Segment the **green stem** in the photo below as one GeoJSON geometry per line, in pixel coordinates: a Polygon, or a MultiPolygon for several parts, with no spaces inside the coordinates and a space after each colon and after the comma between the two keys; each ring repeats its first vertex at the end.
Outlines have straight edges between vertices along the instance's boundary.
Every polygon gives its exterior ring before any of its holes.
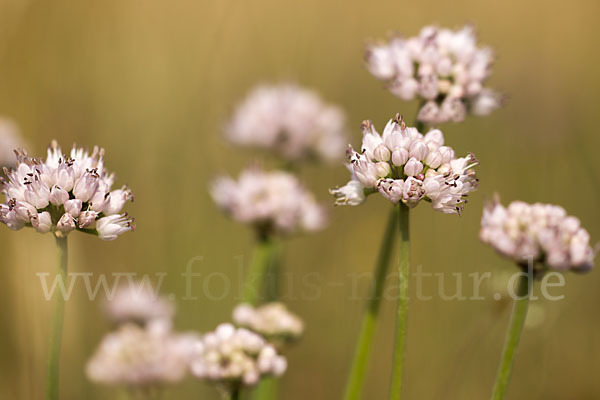
{"type": "MultiPolygon", "coordinates": [[[[60,290],[55,296],[53,313],[51,317],[51,322],[50,343],[47,368],[46,397],[47,400],[57,400],[59,397],[59,366],[63,324],[65,300],[60,290]]],[[[66,237],[60,237],[56,236],[57,254],[57,273],[64,284],[66,285],[67,275],[68,247],[66,237]]]]}
{"type": "Polygon", "coordinates": [[[232,389],[230,392],[229,391],[225,397],[226,400],[239,400],[241,397],[241,392],[239,388],[234,388],[236,389],[232,389]]]}
{"type": "Polygon", "coordinates": [[[250,304],[256,305],[261,297],[261,292],[263,288],[268,269],[273,259],[273,256],[276,248],[275,243],[272,238],[264,237],[259,240],[256,245],[246,283],[246,285],[243,297],[243,301],[250,304]]]}
{"type": "Polygon", "coordinates": [[[277,378],[271,377],[261,379],[261,380],[257,387],[253,392],[251,396],[251,400],[269,400],[277,398],[278,386],[278,382],[277,378]]]}
{"type": "Polygon", "coordinates": [[[399,294],[396,321],[396,328],[391,381],[389,396],[389,400],[398,400],[401,398],[406,347],[408,304],[408,288],[410,247],[409,224],[409,208],[401,202],[398,205],[399,211],[399,271],[399,294]]]}
{"type": "Polygon", "coordinates": [[[399,207],[393,207],[390,213],[379,251],[374,278],[367,301],[365,313],[362,322],[349,378],[346,387],[344,399],[349,400],[355,400],[359,399],[362,392],[372,341],[386,277],[389,269],[390,259],[397,230],[398,223],[399,207]]]}
{"type": "Polygon", "coordinates": [[[517,290],[517,297],[515,300],[505,341],[502,357],[497,374],[491,399],[496,400],[501,400],[505,397],[508,387],[510,381],[511,373],[520,337],[526,318],[530,295],[533,282],[533,278],[528,274],[523,273],[519,278],[517,290]]]}

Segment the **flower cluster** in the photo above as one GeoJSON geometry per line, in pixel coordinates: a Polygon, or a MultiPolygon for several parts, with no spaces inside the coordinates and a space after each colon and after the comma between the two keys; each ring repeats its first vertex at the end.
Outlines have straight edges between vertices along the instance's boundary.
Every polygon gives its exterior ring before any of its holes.
{"type": "Polygon", "coordinates": [[[320,229],[326,224],[326,215],[324,209],[317,204],[313,196],[303,187],[295,176],[284,171],[266,172],[254,167],[243,171],[237,181],[228,177],[218,178],[213,184],[211,191],[212,196],[217,205],[238,222],[252,225],[262,233],[276,233],[285,234],[294,232],[298,230],[312,231],[320,229]]]}
{"type": "Polygon", "coordinates": [[[492,50],[487,47],[478,48],[473,27],[468,26],[456,31],[429,26],[422,29],[418,36],[409,38],[394,37],[387,43],[378,43],[369,45],[366,54],[367,65],[370,72],[377,78],[385,81],[393,94],[405,100],[420,99],[422,105],[417,118],[424,123],[435,124],[452,121],[457,122],[463,121],[468,111],[476,115],[487,115],[500,105],[502,97],[490,89],[485,88],[484,84],[490,73],[493,56],[492,50]]]}
{"type": "Polygon", "coordinates": [[[30,225],[41,233],[53,232],[57,235],[66,236],[70,231],[77,230],[97,234],[100,239],[113,240],[123,233],[134,229],[133,219],[121,212],[126,201],[133,200],[133,195],[127,187],[111,191],[115,176],[105,171],[103,158],[104,150],[96,147],[90,155],[85,149],[73,147],[69,155],[64,155],[54,141],[47,153],[46,161],[28,157],[24,151],[17,151],[17,164],[14,170],[5,170],[7,180],[2,179],[2,192],[6,198],[6,204],[0,204],[0,220],[14,231],[30,225]]]}
{"type": "Polygon", "coordinates": [[[328,160],[336,160],[342,152],[346,142],[346,125],[344,113],[338,107],[327,104],[314,92],[289,83],[280,85],[265,85],[255,88],[238,107],[226,128],[227,137],[235,144],[268,149],[292,161],[310,158],[318,158],[328,160]]]}
{"type": "Polygon", "coordinates": [[[199,378],[209,380],[229,388],[236,388],[240,386],[252,386],[259,382],[261,376],[281,376],[287,368],[287,362],[285,358],[277,354],[277,350],[260,336],[243,328],[236,329],[232,324],[221,324],[212,332],[205,334],[196,344],[195,353],[192,358],[191,365],[192,374],[199,378]]]}
{"type": "Polygon", "coordinates": [[[177,382],[184,378],[187,372],[191,354],[197,338],[186,334],[175,334],[165,327],[162,321],[155,321],[144,328],[134,324],[125,324],[116,331],[105,336],[87,365],[87,375],[89,379],[97,383],[115,385],[138,386],[152,386],[158,384],[177,382]]]}
{"type": "Polygon", "coordinates": [[[350,146],[347,152],[350,161],[349,168],[352,174],[352,180],[345,186],[330,191],[336,198],[336,204],[342,205],[346,204],[357,205],[363,202],[366,194],[376,191],[395,204],[401,201],[409,207],[415,207],[422,199],[431,202],[434,209],[446,213],[461,213],[469,193],[477,188],[477,179],[472,168],[479,163],[472,154],[461,158],[456,158],[453,148],[444,145],[443,133],[438,130],[431,130],[424,136],[415,129],[407,127],[397,114],[386,126],[381,136],[369,120],[362,123],[363,133],[362,152],[358,153],[350,146]]]}
{"type": "Polygon", "coordinates": [[[530,204],[520,201],[514,201],[506,208],[496,199],[484,208],[481,224],[480,239],[494,248],[497,252],[521,265],[533,262],[543,267],[562,271],[569,270],[584,272],[592,269],[595,252],[589,245],[590,238],[588,232],[581,227],[579,219],[567,215],[565,210],[559,206],[538,203],[530,204]]]}
{"type": "Polygon", "coordinates": [[[174,304],[164,296],[159,296],[149,285],[145,285],[144,282],[128,282],[117,287],[113,295],[104,303],[104,309],[110,320],[117,324],[128,322],[135,322],[144,325],[153,321],[158,320],[168,321],[172,320],[175,310],[174,304]]]}
{"type": "Polygon", "coordinates": [[[297,339],[302,335],[304,329],[304,325],[301,319],[297,316],[289,311],[284,304],[276,302],[265,304],[255,308],[249,304],[240,304],[234,309],[233,316],[233,321],[238,325],[251,330],[261,335],[272,342],[285,341],[289,341],[297,339]]]}
{"type": "Polygon", "coordinates": [[[14,151],[22,147],[22,142],[18,132],[18,129],[15,123],[8,119],[0,118],[0,168],[14,165],[15,161],[15,157],[14,151]]]}

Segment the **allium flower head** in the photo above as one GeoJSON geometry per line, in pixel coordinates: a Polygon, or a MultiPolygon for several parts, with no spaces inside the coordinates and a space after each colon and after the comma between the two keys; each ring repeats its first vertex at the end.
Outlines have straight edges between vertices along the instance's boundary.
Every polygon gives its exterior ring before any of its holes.
{"type": "Polygon", "coordinates": [[[0,205],[0,221],[15,231],[29,225],[41,233],[53,232],[56,236],[66,236],[70,231],[77,230],[95,234],[103,240],[114,240],[118,235],[134,229],[133,219],[120,212],[127,200],[134,200],[131,191],[125,186],[120,189],[112,190],[115,175],[106,171],[103,158],[104,150],[95,147],[90,155],[85,149],[73,147],[69,155],[64,154],[54,141],[48,151],[46,161],[30,157],[23,151],[17,151],[17,161],[15,169],[5,170],[6,180],[2,179],[2,191],[7,201],[0,205]]]}
{"type": "Polygon", "coordinates": [[[595,255],[595,251],[590,246],[590,238],[588,232],[581,227],[579,219],[567,215],[565,210],[559,206],[539,203],[531,204],[520,201],[514,201],[506,209],[498,200],[494,200],[484,208],[481,224],[480,239],[493,247],[496,251],[520,265],[527,265],[530,261],[542,269],[552,269],[562,271],[571,270],[584,273],[592,268],[595,255]]]}
{"type": "Polygon", "coordinates": [[[393,37],[386,43],[375,43],[368,46],[366,53],[367,68],[376,78],[385,81],[390,91],[395,95],[405,100],[419,99],[422,105],[417,118],[421,121],[428,124],[463,121],[467,113],[478,115],[487,115],[501,105],[501,96],[483,85],[490,74],[493,61],[493,51],[487,47],[477,47],[476,38],[473,27],[468,26],[456,31],[429,26],[422,29],[418,36],[409,38],[393,37]]]}
{"type": "Polygon", "coordinates": [[[242,386],[252,386],[258,383],[262,376],[281,376],[287,368],[287,360],[282,356],[278,355],[276,349],[257,334],[243,328],[236,329],[232,324],[220,324],[214,332],[207,333],[196,345],[196,350],[191,362],[191,373],[199,378],[211,381],[229,389],[238,388],[242,386]]]}
{"type": "Polygon", "coordinates": [[[149,286],[144,284],[144,282],[128,282],[117,287],[112,297],[105,302],[104,309],[109,319],[115,323],[120,324],[126,322],[135,322],[144,325],[152,321],[159,320],[170,321],[173,317],[175,309],[173,303],[164,296],[160,296],[149,286]]]}
{"type": "Polygon", "coordinates": [[[461,213],[469,193],[476,190],[478,181],[472,168],[479,163],[472,154],[457,159],[452,148],[444,145],[444,139],[441,131],[434,129],[423,135],[414,128],[408,128],[397,114],[386,126],[381,136],[370,121],[362,122],[363,137],[361,153],[357,152],[350,146],[347,153],[350,162],[348,167],[352,175],[351,181],[344,187],[330,190],[339,205],[357,205],[363,202],[366,195],[377,191],[386,198],[395,204],[401,201],[409,207],[415,207],[422,199],[430,202],[435,210],[445,213],[461,213]]]}
{"type": "Polygon", "coordinates": [[[183,379],[188,369],[189,357],[193,346],[189,335],[183,334],[176,334],[164,328],[161,320],[144,328],[134,324],[127,324],[120,327],[117,331],[110,333],[104,337],[97,350],[88,363],[86,371],[89,379],[97,383],[113,385],[140,386],[147,386],[178,382],[183,379]]]}
{"type": "Polygon", "coordinates": [[[8,119],[0,117],[0,167],[4,167],[13,166],[15,163],[15,155],[14,151],[22,147],[22,141],[19,134],[18,129],[15,123],[8,119]]]}
{"type": "Polygon", "coordinates": [[[226,133],[229,140],[238,145],[262,148],[272,151],[289,160],[294,161],[310,158],[329,160],[337,160],[346,142],[346,128],[345,115],[339,107],[325,103],[317,93],[292,84],[283,84],[279,85],[261,85],[251,91],[238,107],[226,127],[226,133]]]}
{"type": "Polygon", "coordinates": [[[324,209],[317,204],[312,194],[305,189],[294,175],[282,171],[266,172],[256,167],[244,170],[237,181],[228,177],[219,177],[213,184],[211,190],[212,197],[218,206],[237,221],[254,226],[261,233],[271,233],[288,234],[299,230],[312,231],[320,229],[326,224],[326,217],[324,209]]]}
{"type": "Polygon", "coordinates": [[[289,311],[283,303],[274,302],[255,307],[249,304],[240,304],[234,309],[233,316],[233,321],[238,325],[248,329],[261,335],[271,342],[285,342],[298,339],[302,334],[304,329],[304,325],[301,319],[297,316],[289,311]]]}

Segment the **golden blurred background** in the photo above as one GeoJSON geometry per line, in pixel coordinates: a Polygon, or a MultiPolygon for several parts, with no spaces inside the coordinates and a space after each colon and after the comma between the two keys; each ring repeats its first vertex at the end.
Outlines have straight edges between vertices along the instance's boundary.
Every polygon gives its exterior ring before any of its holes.
{"type": "MultiPolygon", "coordinates": [[[[137,198],[129,209],[137,222],[137,231],[107,244],[87,235],[71,235],[70,271],[108,273],[119,272],[168,273],[161,291],[177,295],[176,329],[205,331],[230,318],[239,283],[239,256],[246,265],[252,250],[252,233],[218,213],[206,190],[210,179],[220,171],[234,174],[260,155],[230,147],[223,140],[221,126],[237,101],[256,83],[289,80],[319,90],[326,100],[339,104],[347,111],[355,145],[360,141],[360,121],[371,118],[379,128],[397,111],[412,117],[416,106],[393,97],[363,67],[364,42],[396,30],[412,36],[426,23],[457,27],[469,22],[477,26],[481,43],[495,47],[497,59],[490,85],[509,95],[507,106],[485,118],[469,118],[466,123],[441,126],[450,144],[461,154],[472,150],[482,162],[477,172],[482,184],[461,217],[443,215],[424,205],[417,208],[412,219],[412,264],[428,272],[512,271],[513,267],[476,239],[483,201],[497,191],[506,202],[518,199],[562,204],[570,214],[579,216],[595,241],[600,240],[600,168],[597,163],[600,87],[598,40],[600,33],[600,4],[596,1],[391,1],[179,0],[31,1],[1,0],[0,5],[0,113],[18,122],[31,154],[42,154],[53,137],[67,147],[72,143],[106,148],[106,166],[117,173],[117,185],[128,182],[137,198]],[[190,258],[203,257],[194,267],[199,273],[222,272],[231,278],[231,293],[219,300],[207,298],[201,277],[194,281],[195,301],[182,301],[186,283],[181,276],[190,258]]],[[[364,303],[354,295],[350,274],[371,271],[390,204],[375,195],[364,206],[331,208],[331,226],[322,233],[294,238],[286,248],[285,302],[307,322],[305,338],[288,353],[289,368],[281,384],[281,399],[334,399],[342,396],[364,303]],[[318,284],[308,289],[303,280],[310,272],[318,284]]],[[[510,309],[494,301],[444,301],[435,295],[432,301],[411,300],[405,395],[407,399],[486,399],[490,394],[510,309]]],[[[594,271],[587,275],[566,275],[565,300],[554,302],[540,300],[541,320],[523,335],[509,395],[510,399],[600,399],[600,317],[598,313],[600,274],[594,271]]],[[[14,232],[0,228],[0,366],[0,397],[4,399],[38,399],[43,397],[49,311],[36,272],[54,272],[54,240],[29,230],[14,232]]],[[[85,377],[84,364],[109,327],[101,312],[99,300],[90,302],[81,284],[67,303],[60,389],[64,399],[115,399],[116,390],[91,384],[85,377]]],[[[388,299],[383,307],[366,389],[365,399],[385,399],[391,362],[394,302],[388,299]]],[[[301,177],[322,201],[332,204],[326,189],[347,182],[347,170],[341,165],[306,167],[301,177]]],[[[165,391],[164,399],[218,399],[215,389],[191,378],[165,391]]],[[[216,278],[208,289],[215,295],[226,289],[216,278]]],[[[435,293],[435,280],[427,280],[426,292],[435,293]]],[[[358,292],[365,293],[367,280],[362,280],[358,292]]],[[[454,282],[446,281],[450,293],[454,282]]]]}

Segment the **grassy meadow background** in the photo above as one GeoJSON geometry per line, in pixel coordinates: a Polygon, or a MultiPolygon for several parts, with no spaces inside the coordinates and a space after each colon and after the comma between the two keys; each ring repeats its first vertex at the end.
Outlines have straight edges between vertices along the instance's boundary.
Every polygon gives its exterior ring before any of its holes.
{"type": "MultiPolygon", "coordinates": [[[[117,173],[117,186],[127,182],[135,193],[135,202],[127,208],[137,221],[137,231],[108,244],[88,235],[71,235],[70,272],[111,272],[168,273],[161,291],[175,295],[178,307],[176,329],[205,331],[230,318],[239,284],[239,259],[247,266],[252,249],[251,232],[218,213],[207,192],[207,185],[218,172],[236,173],[262,155],[230,147],[222,138],[221,127],[236,101],[256,83],[289,80],[319,90],[326,100],[340,104],[347,112],[354,145],[360,143],[360,121],[370,118],[380,129],[396,111],[412,120],[416,106],[393,97],[365,70],[362,59],[364,42],[396,30],[413,36],[424,24],[436,23],[454,28],[470,21],[478,27],[480,42],[495,47],[497,59],[490,85],[508,94],[508,105],[489,117],[441,126],[449,142],[460,155],[472,150],[480,160],[480,191],[474,194],[462,217],[443,215],[422,204],[412,215],[412,269],[420,264],[425,272],[447,272],[447,293],[452,292],[451,272],[513,271],[513,267],[477,240],[483,200],[498,191],[505,202],[517,199],[558,203],[582,220],[595,242],[600,240],[600,168],[597,158],[600,90],[598,39],[600,32],[600,4],[596,1],[394,1],[178,0],[32,1],[0,0],[0,114],[13,118],[20,126],[31,154],[43,154],[52,137],[68,148],[73,143],[105,147],[107,168],[117,173]],[[194,301],[182,301],[186,283],[181,276],[190,258],[203,257],[193,268],[204,275],[193,280],[194,301]],[[230,277],[230,294],[219,300],[208,300],[204,288],[217,296],[226,288],[220,279],[202,280],[214,270],[230,277]]],[[[390,204],[375,195],[362,207],[330,207],[331,224],[324,232],[292,239],[286,250],[286,303],[306,320],[307,331],[303,340],[289,351],[289,369],[282,381],[281,398],[288,400],[341,398],[364,304],[355,297],[350,275],[371,272],[390,204]]],[[[432,301],[411,301],[405,395],[407,399],[483,399],[489,396],[508,319],[508,303],[492,301],[444,301],[435,295],[432,301]]],[[[600,270],[587,275],[566,275],[565,300],[556,302],[537,301],[544,319],[524,333],[509,395],[510,399],[600,399],[600,290],[600,270]]],[[[0,399],[39,399],[43,396],[49,305],[44,299],[37,272],[54,272],[54,238],[27,230],[13,232],[2,226],[0,232],[0,399]]],[[[101,313],[99,300],[90,302],[80,282],[67,303],[60,389],[64,399],[108,399],[116,396],[115,390],[90,383],[84,375],[84,364],[109,326],[101,313]]],[[[364,398],[381,399],[387,395],[393,327],[394,301],[384,302],[364,398]]],[[[326,189],[348,181],[343,165],[307,166],[301,177],[323,202],[332,203],[326,189]]],[[[182,384],[166,390],[165,399],[218,399],[214,388],[189,378],[182,384]]],[[[435,280],[428,279],[425,293],[436,294],[435,280]]],[[[363,294],[368,286],[363,278],[358,289],[363,294]]],[[[463,282],[465,295],[470,295],[470,282],[463,282]]]]}

